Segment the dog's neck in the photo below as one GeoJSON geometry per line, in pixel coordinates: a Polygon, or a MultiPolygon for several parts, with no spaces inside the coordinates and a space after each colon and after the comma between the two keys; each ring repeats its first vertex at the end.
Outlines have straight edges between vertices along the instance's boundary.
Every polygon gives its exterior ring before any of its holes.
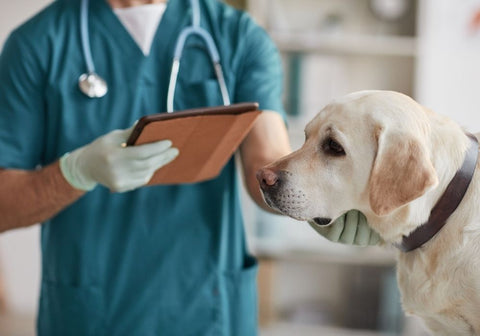
{"type": "Polygon", "coordinates": [[[445,272],[445,265],[449,265],[453,270],[457,267],[458,263],[462,263],[467,254],[468,246],[478,246],[480,235],[480,208],[478,205],[480,198],[480,162],[477,162],[477,168],[466,195],[457,209],[451,216],[440,232],[420,248],[407,253],[402,252],[398,250],[397,258],[399,274],[404,280],[403,290],[408,287],[419,288],[410,282],[420,282],[424,284],[434,278],[441,276],[441,272],[445,272]],[[406,280],[410,285],[404,284],[406,280]],[[416,277],[411,277],[414,273],[416,277]]]}
{"type": "MultiPolygon", "coordinates": [[[[397,256],[398,284],[402,294],[402,303],[404,308],[414,314],[427,316],[438,315],[442,317],[443,312],[448,311],[448,304],[455,301],[460,292],[468,293],[467,287],[475,288],[470,281],[469,277],[476,273],[468,273],[474,268],[476,257],[475,248],[480,242],[480,207],[478,206],[480,198],[480,162],[477,162],[473,178],[466,193],[457,209],[451,215],[442,229],[430,240],[421,247],[406,253],[399,251],[397,256]]],[[[426,203],[436,203],[443,193],[452,177],[460,165],[458,153],[451,153],[443,152],[436,155],[437,159],[444,162],[450,158],[450,166],[439,164],[436,172],[444,175],[439,186],[426,195],[426,203]]],[[[454,313],[460,315],[464,321],[468,323],[464,317],[471,307],[460,307],[456,307],[454,313]]],[[[441,151],[453,150],[451,146],[446,146],[441,151]]],[[[460,147],[461,143],[456,142],[456,148],[460,147]]],[[[473,289],[470,293],[474,293],[473,289]]]]}
{"type": "MultiPolygon", "coordinates": [[[[439,184],[433,189],[429,191],[423,196],[415,200],[408,205],[399,209],[387,217],[377,217],[373,214],[367,215],[367,218],[372,227],[377,230],[384,241],[389,244],[398,244],[402,241],[403,237],[408,235],[428,220],[431,211],[446,189],[458,169],[462,166],[470,141],[460,128],[456,129],[456,125],[447,124],[445,128],[437,130],[437,136],[432,137],[432,148],[436,148],[435,154],[431,159],[437,173],[439,184]],[[457,146],[445,146],[449,142],[453,142],[457,146]]],[[[474,175],[474,179],[459,207],[465,207],[469,200],[478,191],[480,183],[474,182],[480,178],[480,172],[474,175]]],[[[448,223],[453,222],[457,225],[456,212],[448,219],[448,223]]],[[[436,237],[425,245],[430,245],[431,241],[435,240],[436,237]]],[[[472,204],[471,209],[478,208],[472,204]]],[[[467,223],[463,217],[462,221],[467,225],[467,223]]],[[[479,170],[479,164],[476,169],[479,170]]],[[[446,228],[440,231],[444,231],[448,228],[446,228]]]]}
{"type": "Polygon", "coordinates": [[[472,135],[468,135],[470,140],[470,144],[466,152],[462,166],[458,169],[444,192],[431,211],[428,219],[425,223],[418,227],[407,236],[403,236],[401,243],[396,245],[402,252],[409,252],[422,246],[434,237],[443,227],[462,201],[473,178],[474,172],[477,165],[478,153],[478,140],[472,135]]]}

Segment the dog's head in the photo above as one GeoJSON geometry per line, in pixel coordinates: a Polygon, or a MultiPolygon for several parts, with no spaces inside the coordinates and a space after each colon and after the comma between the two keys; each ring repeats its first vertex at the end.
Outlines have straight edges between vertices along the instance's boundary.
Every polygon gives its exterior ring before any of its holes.
{"type": "MultiPolygon", "coordinates": [[[[418,104],[410,98],[402,94],[389,91],[363,91],[348,95],[327,105],[305,128],[305,143],[300,149],[259,171],[257,176],[266,201],[272,208],[299,220],[313,220],[319,225],[327,225],[347,211],[356,208],[366,214],[370,222],[371,218],[399,217],[408,207],[409,203],[419,198],[438,183],[437,176],[431,161],[428,113],[418,104]]],[[[371,225],[381,233],[382,228],[371,225]]]]}

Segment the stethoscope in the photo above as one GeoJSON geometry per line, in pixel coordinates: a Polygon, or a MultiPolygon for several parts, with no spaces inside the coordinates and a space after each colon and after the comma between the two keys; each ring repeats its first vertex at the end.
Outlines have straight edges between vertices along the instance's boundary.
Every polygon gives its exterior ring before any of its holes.
{"type": "MultiPolygon", "coordinates": [[[[173,112],[174,99],[181,58],[187,38],[192,35],[197,35],[202,38],[206,45],[214,68],[224,105],[230,105],[230,100],[228,91],[221,64],[218,50],[211,35],[205,29],[200,26],[200,11],[199,0],[190,0],[192,11],[192,25],[185,28],[180,33],[175,46],[172,66],[167,94],[167,112],[173,112]]],[[[85,95],[91,98],[102,98],[108,91],[108,87],[106,81],[98,75],[95,69],[91,53],[88,29],[88,10],[89,0],[82,0],[80,14],[80,24],[81,40],[84,57],[87,68],[87,73],[82,74],[79,78],[79,88],[85,95]]]]}

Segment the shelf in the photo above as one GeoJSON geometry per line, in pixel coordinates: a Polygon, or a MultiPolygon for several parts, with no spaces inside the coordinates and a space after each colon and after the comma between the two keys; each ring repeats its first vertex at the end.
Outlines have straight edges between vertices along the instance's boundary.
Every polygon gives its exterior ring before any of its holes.
{"type": "Polygon", "coordinates": [[[415,57],[417,53],[417,39],[413,37],[402,36],[374,35],[357,35],[335,34],[316,33],[312,32],[294,33],[288,33],[271,31],[270,35],[276,44],[280,51],[289,52],[314,53],[357,55],[397,56],[406,57],[415,57]]]}
{"type": "Polygon", "coordinates": [[[35,314],[31,313],[18,313],[10,312],[6,314],[0,314],[0,335],[34,335],[35,331],[36,318],[35,314]]]}
{"type": "Polygon", "coordinates": [[[330,242],[324,239],[321,244],[315,245],[311,243],[306,244],[302,242],[295,243],[283,240],[271,240],[249,237],[250,249],[256,257],[276,260],[306,262],[330,263],[348,265],[358,265],[369,266],[390,267],[396,265],[396,250],[393,248],[374,246],[364,247],[353,246],[330,242]]]}
{"type": "Polygon", "coordinates": [[[347,329],[323,326],[302,325],[293,323],[282,322],[278,322],[266,328],[262,328],[260,331],[260,336],[288,336],[292,335],[313,336],[324,335],[347,336],[386,336],[386,333],[377,332],[373,331],[359,330],[347,329]]]}

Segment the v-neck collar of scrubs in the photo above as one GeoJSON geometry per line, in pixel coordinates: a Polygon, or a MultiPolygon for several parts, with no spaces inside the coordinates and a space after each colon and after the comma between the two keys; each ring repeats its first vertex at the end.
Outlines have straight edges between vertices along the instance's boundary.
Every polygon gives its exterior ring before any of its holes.
{"type": "Polygon", "coordinates": [[[173,56],[173,51],[174,45],[171,45],[177,40],[180,30],[191,22],[191,10],[184,0],[169,0],[162,18],[159,23],[153,39],[150,54],[146,56],[142,51],[126,28],[115,14],[106,0],[96,0],[91,2],[91,11],[89,14],[96,18],[98,22],[117,42],[122,47],[122,51],[132,57],[137,57],[143,60],[158,57],[158,52],[162,50],[169,50],[169,56],[173,56]]]}
{"type": "Polygon", "coordinates": [[[124,26],[129,32],[145,55],[149,55],[153,40],[157,31],[158,26],[166,8],[166,2],[162,2],[158,3],[144,4],[141,5],[123,8],[112,8],[115,14],[120,20],[124,26]]]}

